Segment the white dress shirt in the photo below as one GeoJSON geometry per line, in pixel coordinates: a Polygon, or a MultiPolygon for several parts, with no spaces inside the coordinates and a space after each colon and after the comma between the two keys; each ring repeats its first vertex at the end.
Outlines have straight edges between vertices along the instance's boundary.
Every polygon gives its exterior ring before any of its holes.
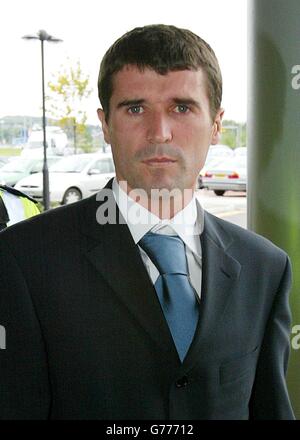
{"type": "MultiPolygon", "coordinates": [[[[127,194],[120,186],[115,178],[112,185],[113,193],[121,214],[128,226],[134,241],[136,245],[142,237],[151,230],[154,233],[170,235],[177,235],[181,238],[185,245],[190,281],[200,300],[201,294],[202,264],[202,257],[200,237],[204,227],[204,211],[196,197],[194,196],[190,203],[181,211],[175,215],[172,219],[161,219],[136,202],[131,198],[127,194]]],[[[143,249],[139,245],[139,249],[143,261],[153,284],[155,283],[159,275],[159,272],[156,267],[143,249]]]]}

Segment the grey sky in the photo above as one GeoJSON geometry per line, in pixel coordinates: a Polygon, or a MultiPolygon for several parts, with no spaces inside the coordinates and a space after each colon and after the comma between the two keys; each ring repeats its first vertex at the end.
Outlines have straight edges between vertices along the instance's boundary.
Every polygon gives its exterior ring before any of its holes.
{"type": "Polygon", "coordinates": [[[19,114],[40,115],[41,101],[41,85],[40,46],[38,42],[21,40],[22,35],[36,32],[40,29],[44,29],[49,33],[65,41],[57,45],[47,43],[45,48],[46,74],[46,82],[69,58],[75,63],[79,59],[83,69],[90,76],[93,92],[86,106],[89,123],[97,123],[96,109],[99,105],[97,97],[96,83],[100,61],[106,49],[122,34],[134,27],[152,23],[172,24],[190,29],[202,37],[213,47],[219,60],[223,74],[224,86],[223,105],[226,111],[225,118],[244,122],[246,118],[246,101],[247,71],[246,67],[247,55],[246,50],[247,0],[152,0],[148,2],[140,0],[110,0],[106,2],[102,0],[50,0],[10,0],[1,2],[1,23],[0,30],[1,52],[0,87],[0,117],[19,114]]]}

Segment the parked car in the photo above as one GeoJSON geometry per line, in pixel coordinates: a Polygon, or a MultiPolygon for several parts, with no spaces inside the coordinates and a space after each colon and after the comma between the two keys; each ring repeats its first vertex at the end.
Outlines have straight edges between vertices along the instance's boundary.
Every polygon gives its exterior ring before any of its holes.
{"type": "Polygon", "coordinates": [[[204,167],[201,170],[198,177],[198,188],[200,189],[204,188],[203,183],[203,177],[205,174],[207,169],[213,168],[214,167],[218,165],[224,161],[224,158],[216,156],[214,158],[214,156],[207,159],[206,160],[204,167]]]}
{"type": "Polygon", "coordinates": [[[220,157],[224,158],[227,157],[231,157],[235,154],[234,153],[233,149],[226,145],[220,144],[216,144],[218,145],[211,145],[208,152],[206,161],[207,160],[208,161],[213,158],[216,157],[220,157]]]}
{"type": "Polygon", "coordinates": [[[203,187],[214,191],[216,195],[223,196],[225,192],[229,190],[234,191],[246,191],[247,183],[247,156],[242,155],[226,158],[220,163],[213,167],[207,168],[205,174],[202,179],[202,183],[203,187]]]}
{"type": "MultiPolygon", "coordinates": [[[[32,174],[41,172],[43,168],[43,158],[25,158],[20,156],[11,160],[6,164],[0,168],[0,183],[5,184],[11,186],[15,186],[18,181],[23,178],[32,174]]],[[[46,159],[48,160],[48,166],[50,166],[62,158],[59,156],[50,156],[46,159]]]]}
{"type": "Polygon", "coordinates": [[[208,152],[205,163],[204,167],[201,170],[198,177],[198,183],[197,187],[200,189],[204,188],[203,187],[203,176],[204,176],[207,169],[215,166],[222,162],[225,157],[232,157],[234,154],[233,150],[229,147],[225,145],[221,144],[216,144],[218,145],[211,145],[208,152]]]}
{"type": "MultiPolygon", "coordinates": [[[[94,153],[92,154],[81,154],[65,157],[55,164],[49,170],[50,202],[54,202],[62,204],[67,204],[78,201],[91,195],[97,192],[104,187],[108,180],[115,176],[115,170],[111,153],[94,153]]],[[[42,202],[43,194],[43,184],[42,173],[22,179],[16,186],[17,189],[23,191],[37,200],[42,202]]]]}
{"type": "Polygon", "coordinates": [[[239,147],[234,150],[234,155],[236,156],[240,156],[242,155],[247,156],[247,147],[239,147]]]}
{"type": "Polygon", "coordinates": [[[5,156],[1,156],[0,159],[0,169],[11,160],[11,157],[5,156]]]}

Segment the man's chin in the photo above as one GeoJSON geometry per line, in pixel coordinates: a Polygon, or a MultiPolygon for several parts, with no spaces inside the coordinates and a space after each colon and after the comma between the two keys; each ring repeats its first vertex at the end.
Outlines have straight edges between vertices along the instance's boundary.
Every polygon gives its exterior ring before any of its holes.
{"type": "Polygon", "coordinates": [[[184,186],[181,182],[177,182],[171,181],[168,179],[162,179],[160,180],[154,180],[151,182],[147,182],[143,181],[139,183],[139,188],[140,188],[145,191],[149,195],[150,195],[156,192],[160,192],[165,191],[169,192],[176,191],[182,192],[184,190],[184,186]]]}
{"type": "Polygon", "coordinates": [[[135,191],[141,190],[142,193],[147,194],[148,198],[154,199],[159,198],[179,197],[181,198],[188,195],[193,194],[195,189],[195,184],[188,184],[187,182],[179,181],[162,180],[158,181],[157,180],[152,182],[141,181],[133,184],[134,186],[129,185],[130,187],[135,189],[135,191]]]}
{"type": "Polygon", "coordinates": [[[166,173],[158,173],[158,172],[153,175],[141,175],[129,176],[129,178],[123,180],[118,178],[119,183],[128,194],[131,190],[144,192],[150,197],[153,193],[160,192],[175,192],[182,193],[186,190],[195,190],[195,183],[191,182],[186,179],[183,179],[177,175],[177,176],[166,175],[166,173]]]}

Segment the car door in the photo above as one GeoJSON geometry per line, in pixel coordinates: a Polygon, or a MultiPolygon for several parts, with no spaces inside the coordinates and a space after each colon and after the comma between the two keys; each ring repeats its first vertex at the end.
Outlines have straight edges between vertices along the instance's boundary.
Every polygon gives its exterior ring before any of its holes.
{"type": "Polygon", "coordinates": [[[85,189],[87,192],[87,196],[97,192],[106,185],[106,184],[115,174],[114,166],[112,158],[108,157],[109,158],[102,158],[95,161],[89,168],[87,172],[87,177],[85,180],[85,189]]]}

